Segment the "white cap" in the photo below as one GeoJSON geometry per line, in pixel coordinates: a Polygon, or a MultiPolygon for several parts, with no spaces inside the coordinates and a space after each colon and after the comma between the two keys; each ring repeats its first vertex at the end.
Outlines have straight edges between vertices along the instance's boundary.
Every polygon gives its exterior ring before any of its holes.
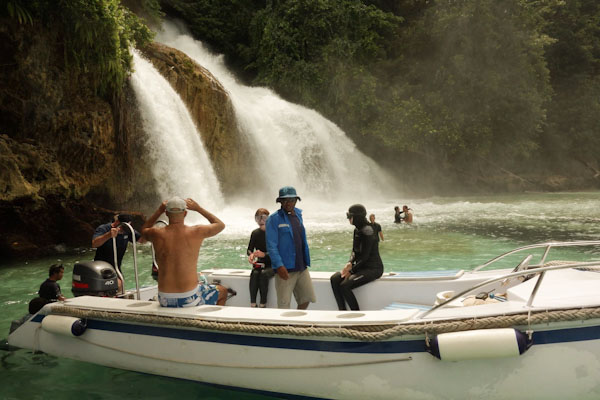
{"type": "Polygon", "coordinates": [[[181,198],[177,196],[176,196],[168,200],[168,201],[166,205],[166,211],[170,213],[177,213],[184,212],[186,209],[186,201],[181,198]]]}

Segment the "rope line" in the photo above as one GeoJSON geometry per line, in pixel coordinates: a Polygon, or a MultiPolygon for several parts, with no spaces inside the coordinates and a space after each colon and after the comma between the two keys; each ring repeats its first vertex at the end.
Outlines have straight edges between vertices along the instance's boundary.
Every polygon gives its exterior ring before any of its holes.
{"type": "Polygon", "coordinates": [[[525,312],[520,314],[477,318],[472,317],[460,320],[451,320],[429,321],[421,323],[368,326],[331,327],[327,326],[273,325],[255,323],[237,323],[210,321],[198,319],[101,311],[55,305],[52,309],[52,314],[111,321],[120,321],[167,326],[192,328],[215,331],[251,334],[284,335],[290,335],[300,337],[336,337],[370,342],[387,340],[404,335],[434,335],[442,333],[481,329],[502,328],[517,326],[528,326],[563,321],[582,321],[600,318],[600,307],[551,311],[525,312]]]}

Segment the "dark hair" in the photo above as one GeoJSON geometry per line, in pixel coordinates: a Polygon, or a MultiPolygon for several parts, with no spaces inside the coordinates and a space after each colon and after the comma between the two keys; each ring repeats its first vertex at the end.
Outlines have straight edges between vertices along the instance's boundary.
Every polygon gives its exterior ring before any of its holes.
{"type": "Polygon", "coordinates": [[[348,220],[351,216],[363,218],[366,218],[367,212],[366,208],[362,205],[360,204],[357,204],[350,206],[347,215],[348,220]]]}
{"type": "Polygon", "coordinates": [[[62,264],[54,264],[50,266],[49,271],[49,275],[50,277],[55,274],[60,272],[60,270],[64,270],[64,268],[62,264]]]}
{"type": "Polygon", "coordinates": [[[132,216],[128,214],[118,214],[117,216],[117,220],[122,223],[124,222],[129,223],[132,221],[132,216]]]}

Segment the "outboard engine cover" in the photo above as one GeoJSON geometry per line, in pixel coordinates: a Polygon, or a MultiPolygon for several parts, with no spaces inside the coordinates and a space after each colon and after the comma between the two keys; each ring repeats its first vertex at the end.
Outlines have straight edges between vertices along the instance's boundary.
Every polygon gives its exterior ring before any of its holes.
{"type": "Polygon", "coordinates": [[[111,297],[116,296],[118,289],[118,278],[115,270],[112,265],[104,261],[83,261],[75,264],[73,269],[72,292],[75,297],[85,295],[105,297],[111,297]]]}

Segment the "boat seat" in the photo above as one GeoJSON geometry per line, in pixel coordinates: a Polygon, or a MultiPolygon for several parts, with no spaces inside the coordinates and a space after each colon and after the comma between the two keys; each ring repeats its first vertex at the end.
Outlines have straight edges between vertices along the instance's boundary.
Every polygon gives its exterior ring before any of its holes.
{"type": "Polygon", "coordinates": [[[398,302],[394,302],[384,307],[383,310],[391,310],[410,309],[415,310],[426,311],[432,308],[432,306],[418,304],[406,303],[398,302]]]}
{"type": "Polygon", "coordinates": [[[464,270],[451,270],[429,271],[412,271],[394,272],[390,272],[384,275],[384,279],[403,280],[454,280],[460,278],[464,274],[464,270]]]}

